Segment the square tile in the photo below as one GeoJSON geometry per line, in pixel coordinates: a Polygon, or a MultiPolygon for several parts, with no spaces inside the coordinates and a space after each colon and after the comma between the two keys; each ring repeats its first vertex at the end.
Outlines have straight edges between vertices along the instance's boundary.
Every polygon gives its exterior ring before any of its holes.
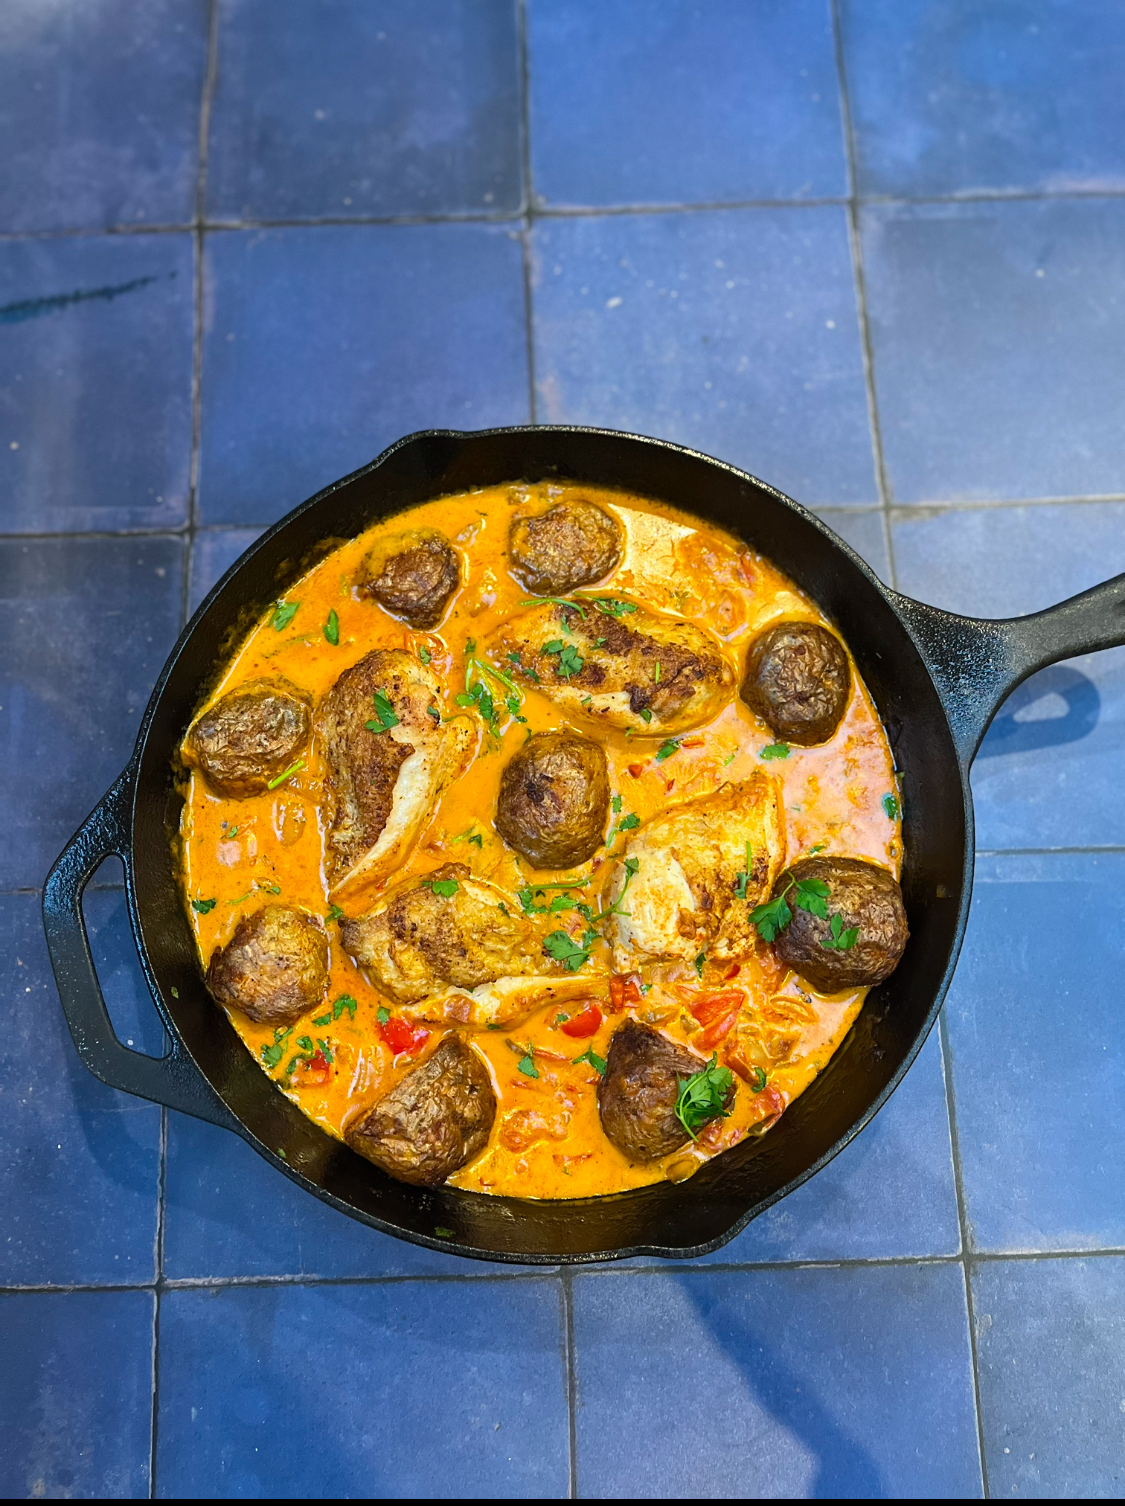
{"type": "MultiPolygon", "coordinates": [[[[1018,688],[1001,707],[978,754],[972,777],[980,849],[1125,845],[1125,807],[1119,797],[1125,762],[1125,649],[1083,656],[1041,671],[1018,688]]],[[[901,512],[892,526],[898,587],[910,595],[952,610],[979,616],[1010,616],[1044,608],[1125,570],[1125,503],[1091,503],[901,512]]]]}
{"type": "Polygon", "coordinates": [[[5,143],[5,169],[0,181],[0,231],[185,223],[193,217],[197,183],[199,118],[207,52],[208,8],[203,0],[103,0],[98,5],[14,3],[0,9],[0,135],[5,143]]]}
{"type": "Polygon", "coordinates": [[[842,0],[841,19],[860,192],[901,197],[924,197],[975,191],[1084,191],[1125,187],[1125,101],[1119,84],[1125,68],[1125,13],[1098,0],[1006,0],[1003,4],[981,5],[978,0],[842,0]]]}
{"type": "Polygon", "coordinates": [[[641,432],[685,443],[750,470],[810,506],[870,504],[877,501],[851,261],[844,211],[833,206],[588,217],[540,221],[534,231],[534,322],[539,421],[584,423],[641,432]]]}
{"type": "Polygon", "coordinates": [[[961,1245],[940,1043],[936,1028],[894,1096],[861,1135],[821,1172],[753,1222],[736,1238],[704,1263],[840,1260],[957,1254],[961,1245]]]}
{"type": "Polygon", "coordinates": [[[577,1491],[580,1496],[631,1497],[963,1497],[981,1493],[967,1314],[961,1267],[932,1265],[585,1276],[574,1283],[574,1328],[577,1387],[577,1491]]]}
{"type": "Polygon", "coordinates": [[[79,1292],[64,1294],[5,1294],[0,1302],[8,1361],[0,1370],[0,1408],[5,1418],[5,1446],[0,1452],[0,1491],[8,1498],[147,1498],[149,1494],[154,1298],[151,1292],[79,1292]]]}
{"type": "Polygon", "coordinates": [[[545,1497],[568,1493],[568,1426],[560,1286],[549,1280],[471,1283],[244,1287],[166,1293],[161,1302],[157,1493],[166,1497],[545,1497]]]}
{"type": "MultiPolygon", "coordinates": [[[[0,1163],[0,1203],[4,1208],[5,1235],[0,1241],[0,1284],[12,1286],[147,1282],[154,1280],[160,1150],[160,1109],[102,1085],[81,1065],[65,1024],[46,953],[37,895],[0,895],[0,958],[8,1020],[0,1048],[0,1116],[5,1153],[0,1163]]],[[[159,1038],[153,1028],[154,1007],[137,997],[131,941],[125,939],[123,894],[105,892],[91,896],[98,923],[92,927],[92,946],[104,957],[108,946],[119,951],[117,969],[100,972],[122,1039],[159,1049],[159,1038]]]]}
{"type": "Polygon", "coordinates": [[[0,846],[0,888],[39,886],[62,847],[127,763],[151,688],[179,629],[183,557],[180,541],[161,538],[61,539],[32,541],[0,540],[0,745],[7,768],[20,770],[19,783],[9,782],[0,801],[0,817],[7,840],[0,846]]]}
{"type": "Polygon", "coordinates": [[[190,235],[85,236],[0,242],[0,471],[0,525],[6,533],[155,529],[180,526],[187,518],[192,428],[193,263],[190,235]]]}
{"type": "Polygon", "coordinates": [[[274,520],[317,490],[373,459],[389,443],[413,430],[436,427],[475,428],[528,421],[528,390],[522,251],[518,232],[500,226],[450,225],[325,227],[215,234],[208,238],[200,508],[205,523],[263,524],[274,520]]]}
{"type": "Polygon", "coordinates": [[[985,1262],[974,1269],[973,1282],[982,1419],[990,1486],[992,1495],[1057,1498],[1121,1497],[1125,1476],[1122,1457],[1122,1413],[1125,1409],[1125,1259],[1110,1258],[985,1262]]]}
{"type": "Polygon", "coordinates": [[[868,207],[862,215],[867,297],[884,455],[893,497],[899,502],[1105,496],[1125,493],[1125,448],[1118,397],[1125,374],[1125,264],[1119,252],[1125,233],[1125,200],[1091,199],[868,207]]]}
{"type": "Polygon", "coordinates": [[[1120,1032],[1120,959],[1125,947],[1125,853],[981,857],[965,946],[946,1006],[963,1185],[971,1241],[978,1250],[1001,1252],[1090,1249],[1125,1246],[1125,1191],[1120,1168],[1120,1128],[1125,1111],[1125,1051],[1120,1032]],[[1072,921],[1081,916],[1097,922],[1084,925],[1078,946],[1072,921]]]}
{"type": "Polygon", "coordinates": [[[194,612],[211,589],[233,564],[260,535],[261,529],[202,529],[196,532],[193,539],[191,557],[190,610],[194,612]]]}
{"type": "Polygon", "coordinates": [[[379,1233],[323,1204],[275,1170],[236,1135],[180,1114],[169,1114],[165,1180],[164,1273],[168,1280],[270,1276],[373,1277],[422,1275],[485,1276],[497,1270],[511,1272],[513,1268],[442,1254],[379,1233]]]}
{"type": "Polygon", "coordinates": [[[887,531],[885,515],[882,510],[832,509],[816,509],[818,516],[852,548],[859,554],[881,580],[891,584],[892,576],[887,543],[887,531]]]}
{"type": "Polygon", "coordinates": [[[541,204],[594,206],[691,203],[845,196],[847,189],[831,12],[825,0],[773,0],[747,7],[741,0],[712,0],[705,8],[679,0],[646,0],[642,19],[633,0],[532,0],[527,12],[532,174],[536,198],[541,204]]]}
{"type": "Polygon", "coordinates": [[[432,0],[423,7],[403,6],[391,0],[324,0],[312,7],[300,0],[233,0],[221,8],[216,89],[211,118],[207,195],[209,216],[217,220],[330,218],[516,210],[521,203],[519,56],[515,0],[432,0]]]}

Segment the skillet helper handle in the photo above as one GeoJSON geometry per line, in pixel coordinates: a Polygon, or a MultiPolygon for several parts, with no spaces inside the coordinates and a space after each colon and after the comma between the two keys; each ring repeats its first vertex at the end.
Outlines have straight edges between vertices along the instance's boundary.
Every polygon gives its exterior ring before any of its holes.
{"type": "Polygon", "coordinates": [[[962,766],[968,768],[999,705],[1018,684],[1041,668],[1076,655],[1125,645],[1125,577],[1124,573],[1044,611],[1017,618],[987,620],[962,617],[899,595],[895,604],[908,625],[937,686],[948,715],[962,766]]]}
{"type": "Polygon", "coordinates": [[[126,769],[83,824],[54,865],[45,883],[43,915],[49,954],[64,1013],[76,1049],[86,1068],[107,1085],[198,1117],[229,1130],[235,1122],[195,1066],[174,1041],[170,1053],[162,1058],[153,1058],[123,1046],[116,1037],[99,984],[81,906],[82,897],[89,879],[107,856],[118,855],[131,879],[129,849],[132,773],[126,769]]]}

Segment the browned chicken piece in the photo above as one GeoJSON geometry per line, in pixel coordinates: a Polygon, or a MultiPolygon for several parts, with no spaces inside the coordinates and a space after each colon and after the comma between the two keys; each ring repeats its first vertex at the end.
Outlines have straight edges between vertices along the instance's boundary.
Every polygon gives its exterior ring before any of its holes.
{"type": "Polygon", "coordinates": [[[214,793],[229,798],[243,798],[264,792],[294,761],[310,736],[310,708],[308,698],[287,680],[279,678],[249,682],[224,696],[199,717],[187,734],[183,746],[184,762],[200,770],[214,793]]]}
{"type": "Polygon", "coordinates": [[[806,858],[794,864],[775,880],[773,897],[786,894],[793,918],[779,933],[773,946],[778,957],[821,993],[833,993],[877,984],[891,975],[902,957],[909,935],[900,886],[889,871],[865,860],[828,856],[806,858]],[[827,887],[824,916],[818,916],[793,901],[796,883],[817,880],[827,887]]]}
{"type": "Polygon", "coordinates": [[[433,628],[441,620],[450,599],[460,583],[459,559],[450,542],[438,530],[422,528],[380,540],[364,560],[358,587],[388,612],[403,619],[416,629],[433,628]]]}
{"type": "Polygon", "coordinates": [[[606,757],[601,745],[572,731],[559,731],[534,734],[513,756],[502,772],[496,815],[496,829],[508,844],[539,868],[560,869],[585,862],[603,842],[609,810],[610,793],[606,757]]]}
{"type": "Polygon", "coordinates": [[[208,987],[217,1002],[240,1010],[257,1023],[287,1025],[323,1001],[328,984],[329,944],[322,922],[303,911],[281,904],[270,904],[240,921],[229,943],[212,954],[207,974],[208,987]]]}
{"type": "Polygon", "coordinates": [[[496,1099],[487,1067],[469,1045],[455,1035],[447,1036],[428,1059],[408,1073],[390,1093],[348,1128],[344,1137],[351,1147],[393,1177],[414,1185],[436,1186],[478,1154],[487,1143],[496,1112],[496,1099]]]}
{"type": "Polygon", "coordinates": [[[593,958],[573,975],[543,951],[546,934],[561,929],[559,916],[525,918],[516,899],[493,884],[473,877],[467,866],[451,862],[421,877],[412,878],[388,891],[367,914],[341,923],[342,945],[378,989],[399,1005],[410,1019],[453,1021],[478,1027],[509,1022],[537,1005],[588,994],[592,976],[606,969],[593,958]]]}
{"type": "Polygon", "coordinates": [[[440,794],[463,769],[476,732],[467,716],[443,721],[440,709],[441,685],[435,673],[402,650],[375,650],[342,674],[317,711],[315,727],[325,749],[328,767],[324,785],[327,822],[326,865],[331,892],[360,878],[378,878],[401,864],[428,821],[440,794]]]}
{"type": "Polygon", "coordinates": [[[715,717],[729,699],[735,675],[716,642],[705,632],[687,621],[663,617],[617,598],[581,597],[573,604],[544,603],[508,620],[491,647],[497,663],[535,687],[571,715],[638,734],[664,737],[691,729],[715,717]]]}
{"type": "MultiPolygon", "coordinates": [[[[682,1079],[690,1078],[707,1064],[704,1059],[648,1026],[629,1020],[614,1033],[608,1050],[605,1071],[598,1088],[598,1106],[603,1130],[607,1138],[633,1163],[653,1162],[685,1145],[690,1137],[675,1113],[682,1079]]],[[[735,1091],[733,1081],[724,1098],[724,1108],[728,1111],[735,1091]]]]}
{"type": "Polygon", "coordinates": [[[776,738],[802,746],[827,742],[835,733],[846,710],[851,691],[851,672],[846,652],[835,635],[817,623],[787,620],[764,631],[751,643],[740,697],[768,725],[776,738]]]}
{"type": "Polygon", "coordinates": [[[540,515],[515,517],[508,532],[512,575],[532,594],[557,596],[604,579],[618,566],[622,551],[622,529],[618,521],[602,509],[582,498],[558,503],[540,515]]]}
{"type": "Polygon", "coordinates": [[[649,820],[630,837],[610,885],[609,896],[615,903],[628,883],[627,900],[612,920],[616,970],[626,972],[646,961],[677,958],[690,963],[702,950],[715,962],[744,958],[755,950],[757,935],[749,920],[749,911],[765,899],[785,857],[783,812],[776,779],[759,769],[743,782],[724,784],[714,793],[678,805],[649,820]]]}

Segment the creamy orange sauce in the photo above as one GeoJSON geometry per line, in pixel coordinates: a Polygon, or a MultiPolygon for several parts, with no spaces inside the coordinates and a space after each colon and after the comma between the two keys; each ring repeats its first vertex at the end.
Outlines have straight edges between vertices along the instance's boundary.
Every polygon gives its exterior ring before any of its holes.
{"type": "MultiPolygon", "coordinates": [[[[628,543],[617,571],[583,595],[626,596],[709,629],[725,647],[740,683],[747,641],[778,618],[826,621],[812,602],[775,568],[724,531],[659,504],[616,491],[543,483],[506,485],[444,497],[401,514],[337,548],[289,590],[284,600],[298,609],[279,631],[272,611],[250,632],[214,691],[214,701],[243,682],[280,674],[320,701],[341,674],[376,647],[425,651],[446,688],[442,716],[465,715],[453,698],[465,689],[466,659],[528,598],[506,568],[507,531],[515,508],[539,511],[569,491],[595,502],[620,520],[628,543]],[[464,579],[438,630],[415,632],[353,589],[359,567],[377,535],[421,526],[438,527],[462,551],[464,579]],[[333,609],[339,622],[338,645],[330,644],[323,629],[333,609]]],[[[630,1012],[698,1050],[702,1031],[690,1013],[691,1001],[720,989],[742,989],[745,1009],[780,1056],[761,1092],[739,1079],[733,1113],[709,1125],[696,1143],[653,1165],[633,1166],[602,1134],[596,1104],[597,1071],[574,1059],[589,1048],[602,1057],[625,1014],[609,1012],[609,947],[598,943],[587,993],[605,1016],[595,1036],[574,1040],[562,1032],[558,1017],[578,1015],[582,1002],[551,1003],[511,1028],[476,1031],[469,1037],[490,1065],[499,1106],[488,1147],[450,1180],[461,1188],[539,1198],[603,1194],[688,1175],[704,1160],[770,1125],[824,1067],[862,1006],[865,990],[832,998],[815,995],[764,947],[736,968],[663,963],[642,972],[646,991],[630,1012]]],[[[183,884],[188,910],[203,966],[229,940],[239,919],[275,897],[326,918],[332,956],[329,1002],[296,1023],[272,1068],[262,1060],[276,1033],[231,1009],[230,1018],[256,1061],[317,1124],[336,1137],[437,1045],[445,1030],[435,1025],[415,1052],[394,1057],[382,1037],[376,1013],[396,1008],[373,988],[342,949],[328,898],[320,801],[324,766],[314,736],[302,768],[274,792],[239,800],[218,798],[192,771],[181,826],[183,884]],[[331,1068],[285,1072],[301,1039],[328,1044],[331,1068]],[[320,1024],[342,995],[356,1004],[320,1024]]],[[[663,738],[579,727],[603,741],[620,814],[646,818],[766,767],[782,785],[789,862],[821,843],[825,854],[867,858],[899,874],[902,854],[899,820],[886,814],[884,796],[897,793],[892,756],[873,704],[853,665],[853,692],[845,717],[831,742],[762,763],[761,753],[775,738],[735,695],[713,722],[684,736],[673,757],[655,760],[663,738]]],[[[559,708],[529,687],[521,692],[524,724],[509,718],[496,738],[479,722],[477,751],[467,772],[442,795],[416,847],[391,883],[455,860],[509,890],[578,876],[592,905],[605,888],[626,838],[617,836],[589,862],[560,874],[532,869],[495,834],[492,822],[502,767],[528,734],[569,725],[559,708]]],[[[387,885],[358,885],[335,897],[346,915],[361,915],[387,885]]]]}

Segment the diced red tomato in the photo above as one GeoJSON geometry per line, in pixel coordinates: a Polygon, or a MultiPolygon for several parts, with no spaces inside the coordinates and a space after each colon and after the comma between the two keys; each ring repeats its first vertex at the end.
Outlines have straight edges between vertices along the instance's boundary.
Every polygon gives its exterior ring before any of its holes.
{"type": "Polygon", "coordinates": [[[330,1080],[331,1074],[330,1067],[322,1052],[318,1050],[305,1064],[304,1071],[304,1081],[312,1085],[324,1085],[330,1080]]]}
{"type": "Polygon", "coordinates": [[[577,1015],[564,1022],[561,1026],[562,1033],[573,1038],[584,1038],[594,1035],[601,1026],[603,1018],[601,1011],[594,1004],[590,1004],[577,1015]]]}
{"type": "Polygon", "coordinates": [[[727,1035],[736,1023],[739,1012],[737,1008],[716,1019],[694,1039],[694,1043],[705,1049],[709,1049],[713,1047],[727,1035]]]}
{"type": "Polygon", "coordinates": [[[395,1056],[416,1053],[428,1040],[430,1033],[427,1029],[413,1026],[402,1018],[393,1016],[378,1027],[382,1039],[395,1056]]]}
{"type": "Polygon", "coordinates": [[[609,981],[610,1009],[614,1014],[622,1011],[628,1004],[639,1003],[643,997],[640,976],[636,974],[612,976],[609,981]]]}
{"type": "Polygon", "coordinates": [[[689,1006],[692,1014],[702,1025],[708,1025],[720,1015],[724,1015],[732,1010],[736,1013],[746,999],[742,990],[732,989],[698,996],[689,1006]]]}
{"type": "Polygon", "coordinates": [[[729,967],[724,975],[724,981],[728,981],[739,975],[741,968],[740,963],[734,963],[729,967]]]}

